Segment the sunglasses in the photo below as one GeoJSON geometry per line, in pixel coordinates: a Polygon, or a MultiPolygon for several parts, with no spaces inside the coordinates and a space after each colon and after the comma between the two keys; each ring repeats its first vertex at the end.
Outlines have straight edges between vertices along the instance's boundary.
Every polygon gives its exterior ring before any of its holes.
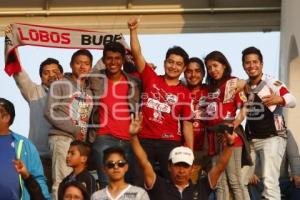
{"type": "Polygon", "coordinates": [[[116,168],[122,168],[128,163],[124,160],[119,160],[117,161],[110,161],[105,163],[105,167],[109,169],[116,168]]]}

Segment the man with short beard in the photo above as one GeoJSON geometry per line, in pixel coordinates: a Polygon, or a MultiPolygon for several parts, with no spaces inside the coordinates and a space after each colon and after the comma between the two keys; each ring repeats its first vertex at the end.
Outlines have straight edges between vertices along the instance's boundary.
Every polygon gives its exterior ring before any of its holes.
{"type": "Polygon", "coordinates": [[[244,69],[249,78],[248,83],[250,90],[248,93],[248,109],[246,127],[245,132],[251,140],[251,144],[254,149],[256,157],[256,161],[260,163],[262,175],[262,180],[264,185],[263,198],[268,199],[281,200],[279,184],[280,166],[285,152],[286,146],[287,129],[285,123],[283,115],[283,107],[291,108],[295,107],[296,103],[295,97],[290,93],[284,83],[262,73],[263,65],[263,57],[259,49],[252,47],[248,47],[242,51],[242,60],[244,69]]]}
{"type": "Polygon", "coordinates": [[[103,151],[110,147],[117,146],[123,148],[131,166],[129,169],[129,173],[126,174],[126,181],[131,183],[134,181],[133,168],[134,163],[133,158],[134,156],[132,152],[129,140],[130,140],[129,130],[130,120],[130,113],[136,112],[139,107],[140,93],[140,81],[135,77],[127,73],[123,69],[125,58],[125,48],[120,42],[112,42],[104,45],[103,56],[102,60],[105,67],[105,69],[95,69],[89,78],[90,84],[90,89],[92,90],[94,98],[94,106],[92,114],[92,123],[94,128],[90,129],[89,136],[90,142],[93,142],[93,153],[97,168],[98,176],[101,188],[105,187],[108,183],[108,177],[103,171],[103,151]]]}

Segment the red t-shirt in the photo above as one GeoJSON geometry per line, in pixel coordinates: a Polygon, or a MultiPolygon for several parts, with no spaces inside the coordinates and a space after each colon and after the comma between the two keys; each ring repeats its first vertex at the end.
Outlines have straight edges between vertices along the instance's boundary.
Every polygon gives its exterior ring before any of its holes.
{"type": "MultiPolygon", "coordinates": [[[[206,98],[206,103],[205,120],[205,124],[209,127],[215,126],[221,123],[227,119],[235,119],[237,109],[243,105],[246,100],[246,98],[243,92],[237,93],[234,92],[236,78],[232,77],[225,81],[217,90],[210,92],[210,88],[206,98]]],[[[215,146],[212,134],[209,134],[208,137],[210,147],[209,148],[209,154],[211,155],[215,153],[215,146]]],[[[237,137],[234,142],[234,146],[242,146],[243,142],[241,138],[237,137]]]]}
{"type": "Polygon", "coordinates": [[[123,75],[120,80],[114,83],[112,80],[108,79],[107,88],[103,95],[100,99],[99,111],[100,125],[98,132],[99,135],[104,135],[109,134],[115,137],[126,140],[130,140],[129,129],[130,122],[130,118],[128,98],[128,88],[129,90],[128,82],[123,75]]]}
{"type": "Polygon", "coordinates": [[[193,150],[196,151],[203,150],[205,139],[205,129],[204,131],[205,125],[201,119],[201,117],[205,111],[205,98],[207,95],[207,89],[206,85],[202,85],[202,87],[198,91],[191,93],[192,104],[191,105],[192,107],[193,117],[192,121],[193,125],[194,141],[194,145],[193,150]]]}
{"type": "Polygon", "coordinates": [[[181,120],[190,120],[192,116],[191,115],[190,101],[189,92],[187,88],[180,83],[175,86],[171,86],[167,85],[167,84],[162,76],[158,76],[153,70],[153,69],[146,64],[143,73],[141,74],[141,78],[143,85],[142,103],[143,123],[143,128],[140,134],[140,138],[156,139],[177,141],[181,141],[182,133],[181,120]]]}

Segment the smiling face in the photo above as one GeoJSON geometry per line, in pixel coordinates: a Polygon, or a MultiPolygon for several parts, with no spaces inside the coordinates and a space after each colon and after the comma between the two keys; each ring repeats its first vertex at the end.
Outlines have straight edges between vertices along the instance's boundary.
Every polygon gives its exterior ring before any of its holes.
{"type": "Polygon", "coordinates": [[[188,86],[194,87],[199,85],[200,86],[202,82],[203,78],[203,75],[200,69],[200,67],[198,63],[194,62],[190,62],[187,66],[184,73],[184,76],[187,82],[188,86]]]}
{"type": "Polygon", "coordinates": [[[60,70],[58,65],[54,63],[50,64],[47,64],[43,66],[42,75],[41,73],[41,78],[42,84],[43,84],[48,87],[50,87],[50,85],[53,81],[61,79],[63,75],[62,74],[60,70]]]}
{"type": "Polygon", "coordinates": [[[173,164],[169,164],[168,170],[169,170],[172,181],[177,185],[187,185],[190,179],[194,169],[193,166],[191,166],[186,163],[181,162],[179,163],[173,164]]]}
{"type": "Polygon", "coordinates": [[[109,155],[105,162],[103,170],[107,175],[110,181],[113,182],[118,181],[124,179],[124,177],[126,173],[128,170],[128,165],[124,158],[119,154],[117,153],[113,153],[109,155]]]}
{"type": "Polygon", "coordinates": [[[245,71],[249,77],[250,79],[254,80],[259,78],[262,74],[263,64],[260,60],[258,56],[259,55],[252,53],[254,54],[249,54],[244,57],[244,59],[243,66],[245,71]]]}
{"type": "Polygon", "coordinates": [[[109,75],[113,75],[121,73],[121,69],[124,62],[125,61],[120,52],[107,51],[105,54],[105,56],[103,58],[103,63],[105,64],[107,72],[109,75]]]}
{"type": "Polygon", "coordinates": [[[181,56],[175,54],[171,54],[164,62],[165,76],[167,79],[174,80],[178,80],[181,74],[184,70],[185,69],[184,58],[181,56]]]}
{"type": "Polygon", "coordinates": [[[208,60],[206,64],[207,72],[211,77],[213,79],[217,81],[218,80],[222,79],[223,76],[225,71],[226,66],[219,62],[214,60],[208,60]]]}

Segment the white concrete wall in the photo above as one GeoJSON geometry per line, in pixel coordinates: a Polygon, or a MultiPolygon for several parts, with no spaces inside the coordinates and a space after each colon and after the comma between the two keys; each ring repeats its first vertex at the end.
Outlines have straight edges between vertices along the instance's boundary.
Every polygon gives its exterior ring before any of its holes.
{"type": "Polygon", "coordinates": [[[287,114],[287,125],[292,131],[296,139],[299,147],[300,145],[300,129],[299,125],[300,113],[300,55],[299,57],[300,49],[300,25],[299,27],[300,13],[299,11],[300,7],[300,0],[282,0],[281,26],[281,38],[280,61],[280,70],[279,74],[281,80],[288,84],[290,91],[296,96],[298,103],[297,107],[292,109],[288,109],[287,114]]]}

